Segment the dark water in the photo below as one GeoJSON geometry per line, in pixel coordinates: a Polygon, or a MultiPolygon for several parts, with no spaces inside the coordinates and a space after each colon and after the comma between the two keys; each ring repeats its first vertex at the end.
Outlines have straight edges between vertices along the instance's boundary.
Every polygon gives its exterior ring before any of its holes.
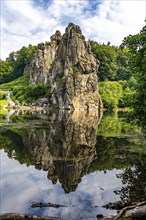
{"type": "Polygon", "coordinates": [[[110,202],[115,202],[127,198],[134,202],[142,201],[146,196],[146,137],[141,128],[126,121],[124,114],[119,114],[115,113],[111,115],[105,114],[100,122],[96,113],[86,115],[78,112],[72,114],[60,112],[61,113],[45,114],[13,115],[10,117],[1,116],[0,139],[0,169],[1,173],[0,188],[0,209],[1,213],[11,212],[37,214],[37,215],[59,217],[66,220],[88,219],[96,219],[97,214],[109,215],[116,212],[102,207],[110,202]],[[68,207],[60,208],[31,208],[32,202],[42,202],[66,205],[68,207]]]}

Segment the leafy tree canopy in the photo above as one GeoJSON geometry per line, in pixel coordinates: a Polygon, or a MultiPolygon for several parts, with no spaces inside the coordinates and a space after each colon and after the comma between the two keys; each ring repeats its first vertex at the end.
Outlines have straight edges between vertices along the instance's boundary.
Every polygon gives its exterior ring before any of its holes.
{"type": "Polygon", "coordinates": [[[30,63],[32,56],[36,49],[36,46],[32,46],[31,44],[27,47],[23,46],[21,49],[16,52],[12,52],[10,53],[8,58],[6,58],[6,61],[4,61],[0,60],[0,84],[1,84],[12,81],[13,80],[23,75],[23,73],[25,66],[29,63],[30,63]]]}
{"type": "Polygon", "coordinates": [[[94,55],[100,62],[100,64],[98,72],[99,81],[104,81],[108,80],[110,81],[123,80],[127,80],[131,77],[131,73],[129,69],[129,55],[127,49],[120,48],[113,46],[112,46],[108,43],[107,45],[98,43],[90,40],[89,42],[91,46],[92,51],[94,55]]]}
{"type": "Polygon", "coordinates": [[[145,125],[146,119],[146,24],[139,33],[135,35],[129,35],[128,37],[124,38],[123,43],[121,46],[126,48],[129,50],[130,58],[130,67],[138,83],[137,91],[135,97],[134,103],[133,105],[135,112],[135,113],[142,123],[143,121],[145,125]]]}

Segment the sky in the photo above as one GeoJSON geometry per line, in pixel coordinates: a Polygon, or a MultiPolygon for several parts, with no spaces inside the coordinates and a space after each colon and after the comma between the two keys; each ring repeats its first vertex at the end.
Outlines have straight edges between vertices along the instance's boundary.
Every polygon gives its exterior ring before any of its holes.
{"type": "Polygon", "coordinates": [[[0,37],[1,49],[0,58],[4,60],[9,56],[10,52],[19,50],[23,46],[28,46],[29,44],[36,45],[41,42],[50,41],[50,36],[55,33],[56,30],[60,30],[62,34],[63,34],[68,23],[72,22],[81,27],[83,35],[88,39],[94,40],[100,43],[107,43],[108,41],[117,46],[121,44],[123,39],[130,34],[133,35],[139,32],[145,24],[146,12],[146,0],[0,0],[0,11],[1,16],[0,20],[1,26],[0,37]]]}

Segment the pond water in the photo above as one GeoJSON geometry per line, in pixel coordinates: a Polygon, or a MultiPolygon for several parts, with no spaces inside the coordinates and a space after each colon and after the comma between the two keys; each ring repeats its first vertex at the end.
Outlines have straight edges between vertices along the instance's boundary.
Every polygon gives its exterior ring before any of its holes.
{"type": "Polygon", "coordinates": [[[59,217],[65,220],[90,219],[96,219],[97,214],[110,215],[117,211],[104,208],[103,206],[110,202],[115,202],[124,199],[129,199],[134,202],[142,201],[146,196],[146,137],[141,128],[128,122],[125,117],[124,113],[114,113],[110,115],[105,113],[100,122],[96,113],[88,114],[81,112],[76,112],[72,114],[67,112],[51,113],[43,112],[37,113],[14,114],[14,112],[6,116],[1,116],[0,139],[0,178],[0,213],[7,213],[11,212],[18,213],[28,213],[37,215],[59,217]],[[41,202],[65,205],[67,207],[53,208],[48,207],[42,208],[31,208],[32,202],[41,202]]]}

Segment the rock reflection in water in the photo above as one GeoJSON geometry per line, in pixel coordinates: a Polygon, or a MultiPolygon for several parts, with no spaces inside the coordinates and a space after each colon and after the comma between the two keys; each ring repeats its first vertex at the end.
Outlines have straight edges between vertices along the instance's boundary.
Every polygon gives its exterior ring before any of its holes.
{"type": "Polygon", "coordinates": [[[63,188],[66,193],[73,191],[77,188],[78,184],[81,180],[81,177],[87,172],[88,168],[91,163],[96,157],[96,150],[95,146],[96,142],[96,135],[98,127],[99,121],[98,112],[91,112],[87,114],[84,112],[79,112],[75,111],[72,115],[64,112],[60,112],[57,114],[52,115],[49,130],[45,129],[33,129],[28,131],[28,136],[23,137],[23,142],[25,146],[29,149],[34,161],[35,167],[38,169],[42,169],[48,172],[48,178],[55,184],[59,180],[63,188]]]}

